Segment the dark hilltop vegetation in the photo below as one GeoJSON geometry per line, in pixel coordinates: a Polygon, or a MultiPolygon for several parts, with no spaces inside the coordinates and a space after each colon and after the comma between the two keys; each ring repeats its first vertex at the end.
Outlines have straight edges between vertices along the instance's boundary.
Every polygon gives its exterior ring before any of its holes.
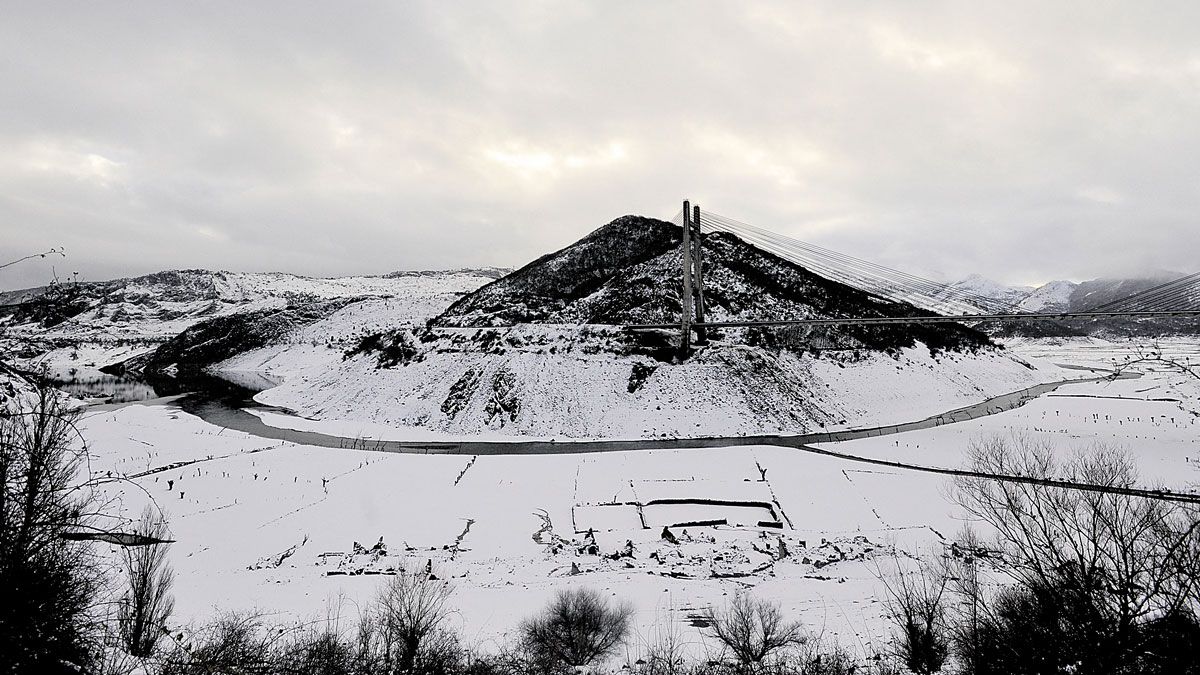
{"type": "MultiPolygon", "coordinates": [[[[680,251],[681,227],[666,221],[631,215],[618,218],[564,249],[548,254],[458,300],[429,324],[433,327],[495,327],[520,323],[625,325],[675,323],[680,318],[682,289],[680,251]]],[[[703,234],[705,303],[710,321],[858,317],[898,317],[928,313],[911,305],[893,302],[826,278],[726,233],[703,234]]],[[[739,334],[749,343],[800,349],[853,349],[894,350],[922,343],[936,350],[958,350],[992,346],[986,335],[955,323],[929,326],[912,325],[742,329],[726,331],[727,335],[739,334]]]]}

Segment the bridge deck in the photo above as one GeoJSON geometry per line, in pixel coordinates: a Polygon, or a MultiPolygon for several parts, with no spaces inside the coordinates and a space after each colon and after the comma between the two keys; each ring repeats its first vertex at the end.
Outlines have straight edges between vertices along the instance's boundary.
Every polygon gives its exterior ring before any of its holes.
{"type": "MultiPolygon", "coordinates": [[[[711,322],[695,322],[690,325],[695,328],[713,328],[796,325],[811,326],[838,325],[882,325],[905,324],[961,323],[987,321],[1019,322],[1024,321],[1067,321],[1112,318],[1171,318],[1200,317],[1200,310],[1178,310],[1174,311],[1137,311],[1054,313],[1048,314],[1032,313],[963,315],[933,315],[898,317],[861,317],[711,322]]],[[[675,329],[681,328],[679,323],[666,324],[651,324],[629,325],[625,327],[634,330],[675,329]]]]}

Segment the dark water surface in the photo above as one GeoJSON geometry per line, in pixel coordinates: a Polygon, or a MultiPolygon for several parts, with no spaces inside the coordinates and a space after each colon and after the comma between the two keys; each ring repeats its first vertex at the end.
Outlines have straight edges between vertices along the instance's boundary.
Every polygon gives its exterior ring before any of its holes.
{"type": "MultiPolygon", "coordinates": [[[[1042,384],[994,397],[982,402],[906,423],[829,432],[722,437],[668,438],[615,440],[541,440],[515,441],[467,440],[430,441],[375,440],[280,428],[268,425],[249,411],[260,410],[286,414],[295,414],[284,408],[261,405],[253,400],[254,394],[277,384],[255,375],[216,376],[204,374],[180,378],[166,378],[149,383],[140,383],[117,377],[88,383],[72,382],[69,387],[90,387],[89,392],[112,393],[112,404],[124,403],[115,397],[127,395],[126,401],[150,401],[158,398],[183,395],[177,398],[155,403],[175,406],[212,424],[267,439],[282,440],[310,446],[403,453],[485,455],[563,454],[658,449],[710,448],[749,445],[768,445],[815,450],[808,445],[901,433],[961,422],[1017,408],[1064,385],[1105,379],[1096,376],[1042,384]]],[[[1141,376],[1137,373],[1122,373],[1122,379],[1141,376]]]]}
{"type": "Polygon", "coordinates": [[[53,385],[77,398],[85,400],[102,400],[106,403],[126,403],[153,399],[160,396],[154,387],[148,384],[113,375],[101,375],[92,377],[56,381],[53,385]]]}

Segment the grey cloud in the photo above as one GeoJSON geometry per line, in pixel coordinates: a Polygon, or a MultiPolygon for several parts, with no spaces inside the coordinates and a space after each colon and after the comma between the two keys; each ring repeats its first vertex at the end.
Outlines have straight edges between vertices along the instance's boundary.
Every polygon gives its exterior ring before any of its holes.
{"type": "MultiPolygon", "coordinates": [[[[342,8],[298,3],[149,3],[31,3],[6,13],[0,34],[0,255],[7,258],[59,244],[71,255],[64,264],[91,279],[179,266],[281,271],[326,275],[479,264],[515,265],[567,243],[621,213],[671,216],[684,196],[739,219],[907,270],[953,278],[975,271],[1016,284],[1155,268],[1193,270],[1200,237],[1194,223],[1200,167],[1200,11],[1190,2],[1141,7],[1102,3],[746,3],[688,2],[359,3],[342,8]]],[[[47,270],[29,265],[4,271],[0,288],[42,282],[47,270]]]]}

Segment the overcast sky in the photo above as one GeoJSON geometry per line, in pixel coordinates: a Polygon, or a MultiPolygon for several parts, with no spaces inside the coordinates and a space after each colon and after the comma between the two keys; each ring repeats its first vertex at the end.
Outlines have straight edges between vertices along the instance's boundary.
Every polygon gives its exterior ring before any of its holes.
{"type": "MultiPolygon", "coordinates": [[[[1196,271],[1200,261],[1200,3],[1006,2],[572,2],[439,2],[274,3],[258,2],[25,2],[7,6],[0,21],[0,256],[7,260],[57,245],[67,249],[56,270],[97,279],[192,267],[334,275],[482,265],[517,266],[628,212],[670,218],[685,196],[718,213],[908,271],[953,280],[974,271],[1013,284],[1156,269],[1196,271]]],[[[0,289],[43,283],[50,272],[48,261],[0,269],[0,289]]]]}

